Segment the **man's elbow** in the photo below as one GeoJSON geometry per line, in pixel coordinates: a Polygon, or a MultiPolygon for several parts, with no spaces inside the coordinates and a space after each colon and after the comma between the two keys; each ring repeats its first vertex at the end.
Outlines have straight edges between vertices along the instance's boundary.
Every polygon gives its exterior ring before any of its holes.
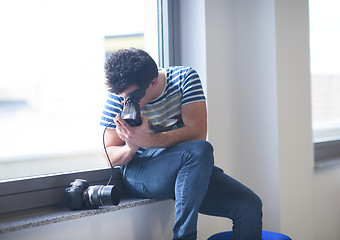
{"type": "Polygon", "coordinates": [[[206,140],[207,136],[207,133],[202,131],[202,132],[196,134],[196,135],[193,140],[206,140]]]}

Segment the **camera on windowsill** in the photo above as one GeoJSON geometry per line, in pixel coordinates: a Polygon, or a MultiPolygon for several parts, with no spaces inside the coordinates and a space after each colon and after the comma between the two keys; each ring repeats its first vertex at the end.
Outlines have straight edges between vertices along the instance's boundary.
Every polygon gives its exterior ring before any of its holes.
{"type": "Polygon", "coordinates": [[[99,185],[89,186],[89,184],[86,180],[80,179],[76,179],[75,181],[70,183],[70,187],[65,190],[66,196],[66,207],[72,210],[87,209],[94,209],[100,206],[111,205],[118,205],[120,201],[120,190],[114,185],[99,185]]]}

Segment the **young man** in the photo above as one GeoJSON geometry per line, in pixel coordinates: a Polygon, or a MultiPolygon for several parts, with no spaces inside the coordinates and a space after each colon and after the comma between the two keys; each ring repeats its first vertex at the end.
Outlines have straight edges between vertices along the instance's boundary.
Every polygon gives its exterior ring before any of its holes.
{"type": "Polygon", "coordinates": [[[174,239],[183,239],[187,240],[196,239],[198,213],[226,217],[233,220],[233,239],[244,240],[260,240],[262,231],[262,202],[256,194],[240,183],[223,173],[221,169],[214,166],[213,147],[206,141],[207,127],[207,116],[205,100],[199,76],[191,67],[171,67],[159,70],[153,59],[144,50],[134,49],[125,49],[113,53],[105,63],[106,83],[110,92],[102,117],[101,125],[106,126],[110,124],[105,136],[106,148],[111,161],[114,166],[121,166],[122,176],[128,190],[136,196],[144,198],[172,198],[175,202],[175,208],[174,239]],[[137,89],[145,90],[145,95],[140,101],[142,125],[136,127],[132,127],[120,117],[126,96],[137,89]]]}

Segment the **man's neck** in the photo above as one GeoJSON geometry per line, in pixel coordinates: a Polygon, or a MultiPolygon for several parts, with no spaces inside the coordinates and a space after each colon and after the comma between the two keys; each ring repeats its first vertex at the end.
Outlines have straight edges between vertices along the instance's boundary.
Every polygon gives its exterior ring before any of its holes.
{"type": "Polygon", "coordinates": [[[157,83],[155,87],[155,93],[152,99],[152,100],[156,99],[163,93],[165,86],[166,78],[166,74],[164,70],[161,70],[158,75],[157,79],[157,83]]]}

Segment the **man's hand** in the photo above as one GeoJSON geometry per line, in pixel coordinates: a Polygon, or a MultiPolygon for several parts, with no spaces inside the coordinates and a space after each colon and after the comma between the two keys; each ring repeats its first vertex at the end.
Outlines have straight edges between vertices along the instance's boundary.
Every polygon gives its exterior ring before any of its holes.
{"type": "MultiPolygon", "coordinates": [[[[128,149],[134,149],[139,147],[148,148],[152,147],[155,148],[165,148],[173,146],[182,142],[200,139],[206,140],[207,124],[207,119],[206,106],[204,101],[200,101],[184,105],[181,110],[183,122],[184,122],[185,126],[174,130],[158,133],[151,135],[149,132],[147,117],[141,115],[142,125],[136,127],[132,127],[119,116],[115,117],[114,121],[116,125],[116,136],[119,140],[119,145],[123,145],[125,144],[128,149]]],[[[113,144],[117,146],[117,142],[113,144]]]]}
{"type": "Polygon", "coordinates": [[[134,127],[130,126],[126,121],[119,116],[117,116],[114,120],[115,125],[116,123],[116,131],[118,135],[121,139],[123,141],[128,145],[132,145],[145,148],[152,146],[152,141],[151,143],[152,138],[149,132],[148,124],[148,120],[145,116],[141,115],[142,123],[140,126],[134,127]]]}

